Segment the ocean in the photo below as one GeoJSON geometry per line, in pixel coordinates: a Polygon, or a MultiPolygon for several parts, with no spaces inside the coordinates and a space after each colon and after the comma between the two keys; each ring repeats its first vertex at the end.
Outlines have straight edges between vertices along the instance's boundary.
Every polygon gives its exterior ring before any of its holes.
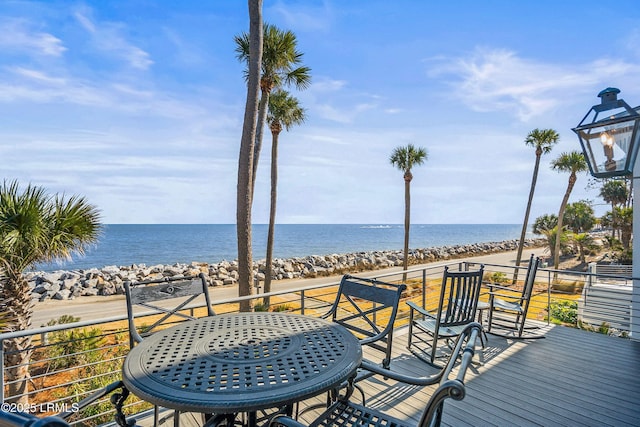
{"type": "MultiPolygon", "coordinates": [[[[215,263],[225,260],[231,261],[237,259],[236,224],[168,225],[136,225],[110,224],[103,227],[103,232],[97,244],[89,248],[84,256],[75,255],[70,262],[37,265],[35,270],[44,271],[86,269],[94,267],[100,268],[111,265],[122,266],[134,264],[144,264],[148,265],[199,262],[215,263]]],[[[274,258],[287,258],[378,250],[402,250],[404,238],[404,226],[395,224],[284,224],[275,226],[274,258]]],[[[415,224],[410,227],[410,248],[422,248],[519,239],[522,224],[415,224]]],[[[265,259],[268,225],[259,224],[252,227],[254,260],[265,259]]],[[[526,238],[534,237],[529,233],[526,238]]]]}

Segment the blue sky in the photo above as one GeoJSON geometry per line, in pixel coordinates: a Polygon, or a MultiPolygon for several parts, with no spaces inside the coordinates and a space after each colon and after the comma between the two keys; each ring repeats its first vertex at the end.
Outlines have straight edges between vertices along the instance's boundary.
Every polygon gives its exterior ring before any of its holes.
{"type": "MultiPolygon", "coordinates": [[[[633,106],[640,104],[640,9],[636,1],[463,1],[449,2],[405,1],[264,1],[264,21],[295,32],[306,64],[312,69],[313,83],[305,92],[293,92],[307,111],[307,122],[280,135],[278,223],[402,223],[404,206],[402,173],[388,163],[393,148],[411,143],[428,149],[428,162],[414,169],[412,188],[412,223],[522,223],[535,157],[533,149],[524,145],[525,136],[534,128],[553,128],[560,133],[560,143],[542,160],[531,217],[557,212],[569,177],[550,169],[549,163],[563,152],[580,149],[572,129],[597,100],[597,92],[609,86],[621,88],[621,97],[633,106]]],[[[234,223],[238,156],[246,92],[241,65],[235,58],[233,37],[249,29],[246,1],[8,1],[0,2],[0,167],[2,178],[44,186],[51,192],[82,195],[101,210],[104,223],[234,223]]],[[[252,216],[256,223],[268,222],[270,132],[266,132],[252,216]]],[[[586,175],[580,175],[570,201],[592,199],[599,215],[606,210],[586,175]]]]}

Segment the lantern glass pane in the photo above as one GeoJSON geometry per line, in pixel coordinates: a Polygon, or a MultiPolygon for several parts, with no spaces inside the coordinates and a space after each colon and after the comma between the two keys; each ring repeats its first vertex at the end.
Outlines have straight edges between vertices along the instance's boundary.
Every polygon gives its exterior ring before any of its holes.
{"type": "Polygon", "coordinates": [[[637,147],[633,147],[632,140],[636,123],[635,118],[630,120],[600,125],[594,124],[595,126],[583,130],[579,132],[580,139],[587,158],[592,168],[592,172],[597,174],[612,173],[623,171],[627,169],[635,153],[637,147]]]}

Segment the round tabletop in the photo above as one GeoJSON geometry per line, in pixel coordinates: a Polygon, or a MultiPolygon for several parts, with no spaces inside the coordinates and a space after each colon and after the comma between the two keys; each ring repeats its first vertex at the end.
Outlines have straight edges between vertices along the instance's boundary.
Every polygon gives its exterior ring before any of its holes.
{"type": "Polygon", "coordinates": [[[283,313],[258,312],[225,314],[189,321],[151,335],[131,350],[123,365],[123,380],[128,389],[143,400],[165,407],[182,411],[208,413],[237,413],[282,406],[314,396],[338,386],[355,373],[362,359],[362,349],[356,337],[339,325],[317,318],[283,313]]]}

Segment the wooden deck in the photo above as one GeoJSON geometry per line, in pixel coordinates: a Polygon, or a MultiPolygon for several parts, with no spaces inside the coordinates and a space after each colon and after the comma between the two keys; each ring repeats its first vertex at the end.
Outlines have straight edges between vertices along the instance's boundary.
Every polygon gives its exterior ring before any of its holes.
{"type": "MultiPolygon", "coordinates": [[[[478,348],[481,364],[476,366],[466,380],[467,394],[462,402],[447,400],[443,425],[453,426],[640,426],[640,343],[570,328],[552,326],[545,330],[545,339],[522,341],[509,340],[490,335],[488,344],[484,351],[478,348]]],[[[396,385],[386,390],[380,386],[384,382],[376,378],[376,393],[369,393],[368,405],[380,407],[401,418],[417,421],[421,413],[422,404],[428,397],[427,392],[396,385]]],[[[417,372],[426,366],[408,355],[403,348],[406,338],[399,335],[393,348],[398,352],[396,359],[417,372]]]]}
{"type": "MultiPolygon", "coordinates": [[[[478,349],[475,363],[466,379],[467,395],[463,401],[447,400],[442,425],[454,426],[640,426],[640,342],[569,328],[552,326],[545,329],[545,339],[522,341],[509,340],[491,335],[485,350],[478,349]]],[[[361,383],[365,391],[368,406],[376,407],[416,425],[432,389],[409,386],[375,377],[361,383]]],[[[407,328],[400,328],[394,338],[394,356],[392,369],[420,375],[428,374],[432,368],[417,359],[405,350],[407,328]]],[[[194,425],[192,417],[185,417],[183,426],[194,425]]],[[[378,357],[366,351],[370,358],[378,357]]],[[[360,398],[357,391],[353,399],[360,398]]]]}

